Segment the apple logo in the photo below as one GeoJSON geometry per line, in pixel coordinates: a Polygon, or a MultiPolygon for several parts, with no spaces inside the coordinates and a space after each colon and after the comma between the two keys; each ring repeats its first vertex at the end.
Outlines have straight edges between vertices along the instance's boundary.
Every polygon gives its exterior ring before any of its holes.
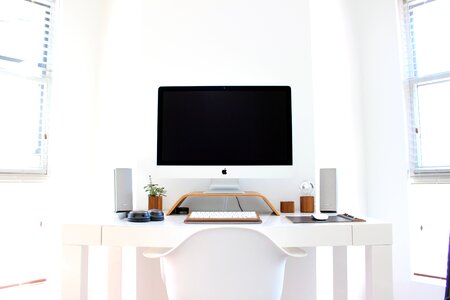
{"type": "Polygon", "coordinates": [[[222,175],[227,175],[227,169],[225,168],[221,171],[222,173],[222,175]]]}

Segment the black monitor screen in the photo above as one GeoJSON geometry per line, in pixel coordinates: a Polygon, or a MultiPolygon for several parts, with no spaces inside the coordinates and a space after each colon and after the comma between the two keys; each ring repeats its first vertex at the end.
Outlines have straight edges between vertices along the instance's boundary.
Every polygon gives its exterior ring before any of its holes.
{"type": "Polygon", "coordinates": [[[249,165],[253,166],[266,165],[292,165],[292,128],[291,105],[291,90],[289,86],[213,86],[197,87],[160,87],[158,93],[157,165],[194,165],[206,166],[249,165]]]}

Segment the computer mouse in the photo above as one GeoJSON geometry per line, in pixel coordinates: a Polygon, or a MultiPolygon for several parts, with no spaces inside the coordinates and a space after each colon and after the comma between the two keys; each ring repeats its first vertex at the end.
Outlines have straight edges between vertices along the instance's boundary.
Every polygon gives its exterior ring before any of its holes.
{"type": "Polygon", "coordinates": [[[314,220],[319,221],[326,221],[328,219],[328,215],[323,213],[315,213],[311,215],[314,220]]]}

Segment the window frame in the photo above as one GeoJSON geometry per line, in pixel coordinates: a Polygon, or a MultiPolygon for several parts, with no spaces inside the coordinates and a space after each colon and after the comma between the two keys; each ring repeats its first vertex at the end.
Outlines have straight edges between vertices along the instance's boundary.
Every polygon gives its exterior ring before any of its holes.
{"type": "MultiPolygon", "coordinates": [[[[20,80],[27,80],[36,83],[39,87],[40,91],[40,95],[36,97],[36,101],[39,101],[39,108],[35,112],[39,114],[38,121],[38,136],[34,141],[38,143],[37,146],[38,153],[36,155],[39,162],[34,165],[26,166],[0,166],[0,180],[31,179],[44,179],[48,174],[48,138],[49,108],[52,80],[52,48],[55,32],[55,15],[57,0],[22,0],[22,1],[41,6],[45,8],[42,13],[43,21],[43,26],[40,32],[42,40],[42,48],[40,48],[42,57],[38,60],[32,60],[31,63],[36,64],[34,68],[23,71],[23,69],[18,69],[16,65],[6,66],[0,66],[0,74],[8,78],[17,78],[20,80]]],[[[21,62],[16,58],[7,56],[3,56],[2,61],[21,62]]]]}
{"type": "MultiPolygon", "coordinates": [[[[437,166],[429,167],[421,165],[421,148],[420,112],[418,94],[418,88],[423,85],[436,83],[450,81],[450,70],[446,71],[429,74],[422,76],[418,76],[417,65],[414,55],[414,50],[413,34],[410,19],[410,9],[409,4],[413,2],[419,2],[416,0],[402,0],[403,37],[405,58],[405,94],[407,102],[406,104],[408,113],[408,129],[409,151],[409,170],[410,176],[413,182],[422,183],[427,183],[431,182],[436,183],[450,183],[450,165],[446,166],[437,166]]],[[[430,0],[419,3],[420,6],[437,0],[430,0]]]]}

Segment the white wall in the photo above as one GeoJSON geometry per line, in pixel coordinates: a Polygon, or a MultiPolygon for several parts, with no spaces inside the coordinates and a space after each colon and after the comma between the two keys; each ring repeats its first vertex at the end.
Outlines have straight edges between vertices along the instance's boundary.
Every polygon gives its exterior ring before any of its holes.
{"type": "Polygon", "coordinates": [[[315,145],[316,172],[321,168],[336,168],[338,184],[338,210],[342,213],[346,212],[357,215],[365,215],[367,209],[365,176],[366,172],[366,165],[364,149],[364,134],[361,92],[360,63],[359,40],[355,33],[355,25],[353,12],[350,6],[350,1],[341,1],[329,0],[327,1],[311,1],[311,31],[313,67],[315,145]]]}
{"type": "Polygon", "coordinates": [[[100,136],[99,103],[98,99],[99,89],[99,62],[102,56],[103,48],[104,30],[106,14],[104,4],[108,1],[60,1],[61,5],[58,9],[54,53],[53,91],[51,101],[50,131],[49,146],[49,182],[52,186],[51,193],[53,201],[51,208],[65,211],[65,218],[82,216],[104,208],[107,200],[102,197],[105,187],[99,184],[99,167],[102,154],[99,147],[102,142],[100,136]]]}

